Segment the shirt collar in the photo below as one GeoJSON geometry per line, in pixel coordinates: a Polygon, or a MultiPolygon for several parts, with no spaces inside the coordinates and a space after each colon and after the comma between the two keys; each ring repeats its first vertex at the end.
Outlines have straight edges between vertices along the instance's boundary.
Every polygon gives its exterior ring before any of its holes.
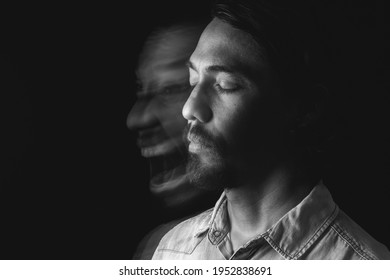
{"type": "Polygon", "coordinates": [[[209,220],[206,221],[201,224],[195,234],[195,237],[198,237],[202,235],[207,231],[209,231],[209,239],[213,245],[217,244],[228,233],[230,226],[227,210],[226,208],[227,204],[226,195],[223,191],[215,205],[212,213],[209,220]],[[218,236],[216,241],[212,236],[210,239],[210,234],[214,234],[218,236]]]}
{"type": "MultiPolygon", "coordinates": [[[[319,184],[314,187],[307,197],[302,200],[299,204],[287,213],[267,231],[252,239],[255,241],[263,237],[275,250],[285,258],[290,259],[296,259],[304,253],[326,229],[338,214],[338,207],[334,202],[329,191],[321,181],[319,184]]],[[[195,236],[197,237],[208,231],[208,237],[210,242],[215,245],[221,242],[229,232],[230,226],[227,210],[227,199],[224,191],[216,204],[209,220],[201,225],[195,236]]],[[[247,244],[251,243],[250,240],[247,244]]]]}
{"type": "Polygon", "coordinates": [[[295,259],[300,257],[318,238],[326,230],[337,215],[339,210],[332,198],[331,194],[321,181],[319,184],[314,187],[307,197],[302,200],[299,204],[287,213],[273,226],[268,230],[264,237],[272,247],[284,257],[288,259],[295,259]]]}

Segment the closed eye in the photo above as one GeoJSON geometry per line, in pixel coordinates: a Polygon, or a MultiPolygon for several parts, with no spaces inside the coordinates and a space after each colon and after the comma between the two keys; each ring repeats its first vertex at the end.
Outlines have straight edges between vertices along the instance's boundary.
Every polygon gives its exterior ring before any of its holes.
{"type": "Polygon", "coordinates": [[[219,93],[231,93],[241,89],[242,88],[238,85],[229,85],[229,87],[222,86],[221,84],[215,84],[215,87],[219,93]]]}
{"type": "Polygon", "coordinates": [[[219,92],[233,92],[238,90],[242,87],[241,86],[240,80],[230,75],[224,74],[219,74],[216,79],[215,87],[216,87],[219,92]]]}

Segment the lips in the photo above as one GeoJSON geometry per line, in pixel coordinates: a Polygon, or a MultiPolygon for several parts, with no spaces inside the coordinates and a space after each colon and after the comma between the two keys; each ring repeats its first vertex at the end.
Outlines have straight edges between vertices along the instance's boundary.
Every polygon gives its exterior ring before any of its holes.
{"type": "Polygon", "coordinates": [[[153,135],[149,135],[145,136],[146,135],[140,135],[137,140],[137,146],[142,149],[143,148],[157,145],[167,140],[169,138],[165,135],[157,134],[153,135]]]}
{"type": "Polygon", "coordinates": [[[211,147],[209,146],[204,144],[204,142],[197,139],[189,138],[188,151],[190,153],[199,153],[211,147]]]}
{"type": "Polygon", "coordinates": [[[202,146],[201,146],[198,144],[196,144],[192,142],[191,141],[188,147],[188,151],[191,153],[198,153],[202,150],[202,146]]]}
{"type": "Polygon", "coordinates": [[[156,127],[157,128],[143,130],[139,132],[139,136],[137,140],[137,144],[141,151],[142,156],[147,158],[165,155],[173,152],[179,146],[181,141],[180,137],[173,138],[166,135],[160,128],[156,127]]]}
{"type": "Polygon", "coordinates": [[[200,144],[201,143],[200,139],[201,138],[193,134],[191,134],[189,133],[187,136],[188,143],[189,142],[196,144],[200,144]]]}
{"type": "Polygon", "coordinates": [[[187,135],[187,139],[189,143],[189,150],[194,149],[198,149],[196,150],[203,148],[207,148],[211,146],[203,139],[203,138],[192,133],[190,133],[187,135]]]}

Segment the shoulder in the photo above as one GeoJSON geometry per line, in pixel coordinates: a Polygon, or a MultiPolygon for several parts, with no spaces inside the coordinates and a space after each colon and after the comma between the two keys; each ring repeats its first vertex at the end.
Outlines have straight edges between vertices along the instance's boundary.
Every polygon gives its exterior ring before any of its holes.
{"type": "Polygon", "coordinates": [[[390,259],[390,252],[386,246],[376,240],[346,214],[340,209],[339,215],[331,226],[331,230],[335,233],[342,242],[342,244],[353,250],[355,254],[357,254],[360,259],[367,259],[371,260],[380,259],[390,259]]]}
{"type": "Polygon", "coordinates": [[[176,225],[174,228],[167,232],[160,242],[157,248],[153,257],[154,259],[158,258],[162,258],[164,252],[177,253],[187,254],[191,254],[199,243],[203,238],[208,229],[208,225],[212,214],[213,208],[205,211],[176,225]]]}
{"type": "Polygon", "coordinates": [[[133,259],[138,259],[142,260],[151,259],[155,250],[163,236],[176,225],[182,221],[184,220],[182,219],[178,219],[180,220],[174,220],[170,222],[162,224],[158,226],[151,231],[143,238],[138,246],[134,255],[133,254],[133,259]]]}

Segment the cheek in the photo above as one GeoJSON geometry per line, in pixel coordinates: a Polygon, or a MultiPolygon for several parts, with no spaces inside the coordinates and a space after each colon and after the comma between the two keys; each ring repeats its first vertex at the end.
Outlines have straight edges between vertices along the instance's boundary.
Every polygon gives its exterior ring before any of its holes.
{"type": "Polygon", "coordinates": [[[183,100],[164,106],[160,106],[158,110],[158,117],[163,128],[168,135],[172,138],[181,137],[187,122],[184,118],[181,113],[183,105],[185,105],[183,100]]]}
{"type": "Polygon", "coordinates": [[[225,95],[220,98],[219,102],[220,106],[213,106],[214,122],[217,133],[222,136],[229,145],[233,145],[238,142],[240,138],[245,137],[249,134],[251,128],[247,126],[251,122],[251,118],[255,112],[254,108],[252,108],[256,106],[252,105],[257,101],[253,98],[244,98],[238,95],[225,95]]]}
{"type": "Polygon", "coordinates": [[[186,100],[186,97],[183,93],[183,96],[177,97],[170,97],[169,99],[165,98],[159,103],[159,107],[158,109],[160,118],[165,120],[168,122],[180,122],[178,123],[185,122],[184,116],[183,118],[182,114],[182,110],[186,100]]]}
{"type": "Polygon", "coordinates": [[[214,122],[216,132],[223,137],[231,149],[245,150],[245,147],[249,148],[263,144],[269,147],[273,142],[277,143],[280,140],[282,128],[283,127],[280,118],[282,113],[277,105],[273,101],[263,97],[262,98],[252,95],[243,96],[235,95],[230,96],[226,95],[219,100],[221,105],[214,108],[214,122]]]}

